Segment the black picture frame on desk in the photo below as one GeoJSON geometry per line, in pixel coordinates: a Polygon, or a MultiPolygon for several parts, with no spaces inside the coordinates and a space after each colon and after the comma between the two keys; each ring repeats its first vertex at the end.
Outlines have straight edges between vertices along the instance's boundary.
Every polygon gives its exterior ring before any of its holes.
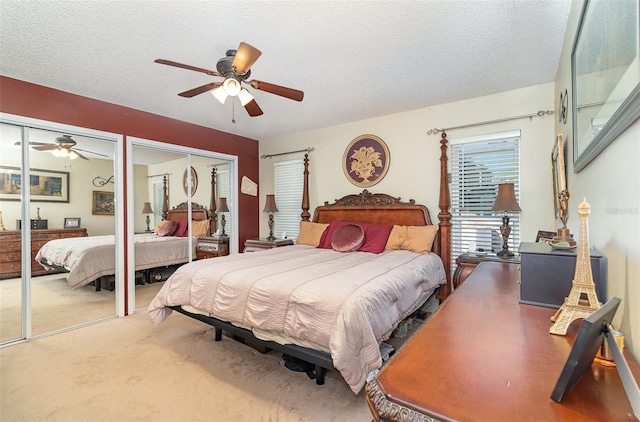
{"type": "Polygon", "coordinates": [[[551,242],[551,241],[555,235],[556,237],[556,232],[539,230],[537,234],[535,242],[551,242]]]}
{"type": "Polygon", "coordinates": [[[640,416],[640,390],[631,373],[630,369],[613,337],[609,326],[621,301],[618,297],[614,297],[582,321],[576,339],[563,369],[551,395],[552,400],[559,403],[567,392],[574,386],[591,366],[598,350],[604,341],[607,341],[615,360],[616,366],[626,394],[636,417],[640,416]]]}

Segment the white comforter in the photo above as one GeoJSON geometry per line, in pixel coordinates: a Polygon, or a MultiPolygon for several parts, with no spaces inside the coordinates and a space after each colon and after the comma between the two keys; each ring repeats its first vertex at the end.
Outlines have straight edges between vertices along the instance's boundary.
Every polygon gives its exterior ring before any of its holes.
{"type": "Polygon", "coordinates": [[[394,328],[423,302],[446,279],[441,259],[436,254],[422,255],[407,251],[388,251],[378,254],[360,252],[344,253],[302,245],[297,245],[264,251],[196,261],[181,267],[167,280],[149,307],[149,314],[155,324],[159,324],[170,315],[171,309],[166,306],[192,306],[216,318],[246,327],[255,327],[312,343],[330,350],[334,365],[356,394],[360,391],[369,372],[380,367],[382,362],[378,344],[390,336],[394,328]]]}
{"type": "MultiPolygon", "coordinates": [[[[67,282],[72,288],[77,288],[87,284],[102,276],[115,274],[115,237],[111,235],[101,236],[79,237],[54,240],[47,242],[38,252],[35,258],[46,270],[51,268],[48,264],[64,268],[68,271],[67,282]]],[[[189,239],[185,237],[163,237],[152,234],[134,235],[135,251],[135,269],[140,270],[188,262],[189,246],[189,239]]],[[[193,238],[192,243],[193,256],[195,257],[196,238],[193,238]]]]}

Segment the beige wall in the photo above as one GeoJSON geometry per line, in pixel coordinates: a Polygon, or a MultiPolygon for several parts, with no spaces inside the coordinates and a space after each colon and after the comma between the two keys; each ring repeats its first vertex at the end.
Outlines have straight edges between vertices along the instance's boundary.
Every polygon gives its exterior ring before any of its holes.
{"type": "MultiPolygon", "coordinates": [[[[436,106],[292,135],[260,143],[260,154],[271,154],[311,147],[316,148],[310,155],[310,201],[312,210],[321,203],[363,191],[350,183],[344,175],[341,164],[345,148],[356,137],[363,134],[373,134],[383,139],[389,148],[391,160],[389,171],[382,181],[368,190],[375,193],[385,193],[400,197],[404,200],[413,199],[429,208],[433,221],[437,222],[439,191],[440,135],[427,135],[428,130],[435,127],[441,128],[528,114],[554,109],[554,85],[550,83],[478,98],[436,106]]],[[[453,143],[457,138],[516,130],[521,130],[521,204],[522,240],[534,241],[538,230],[554,229],[554,216],[550,158],[553,141],[554,116],[521,119],[463,129],[448,131],[448,137],[453,143]]],[[[273,192],[273,162],[303,156],[295,154],[260,161],[260,205],[264,204],[264,194],[273,192]]],[[[268,232],[265,217],[261,221],[261,235],[265,236],[268,232]]]]}
{"type": "MultiPolygon", "coordinates": [[[[608,260],[608,286],[607,298],[598,298],[603,302],[615,296],[623,299],[613,324],[624,332],[626,345],[637,357],[640,350],[640,148],[640,120],[636,122],[614,141],[598,156],[581,171],[576,174],[573,169],[572,117],[570,112],[566,124],[556,123],[555,132],[563,134],[568,141],[568,186],[571,196],[568,209],[572,210],[567,224],[573,234],[578,234],[579,219],[577,215],[577,207],[584,197],[591,206],[591,213],[589,217],[589,244],[604,254],[608,260]]],[[[571,51],[578,25],[583,2],[577,0],[572,7],[556,81],[555,98],[559,98],[561,92],[567,89],[571,99],[571,51]]],[[[570,99],[569,108],[573,107],[570,99]]]]}

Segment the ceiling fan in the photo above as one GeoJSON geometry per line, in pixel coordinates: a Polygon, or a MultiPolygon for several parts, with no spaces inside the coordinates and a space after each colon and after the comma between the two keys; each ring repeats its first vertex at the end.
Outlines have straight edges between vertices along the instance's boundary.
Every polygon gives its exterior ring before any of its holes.
{"type": "MultiPolygon", "coordinates": [[[[80,151],[109,158],[107,155],[102,154],[77,148],[74,146],[78,143],[68,135],[63,135],[56,138],[55,143],[51,144],[36,142],[30,142],[29,145],[34,149],[40,151],[50,151],[55,157],[67,157],[72,160],[79,157],[86,160],[90,160],[79,152],[80,151]]],[[[15,145],[21,145],[21,142],[16,142],[15,145]]]]}
{"type": "Polygon", "coordinates": [[[305,93],[301,91],[257,80],[248,80],[251,73],[251,67],[261,55],[261,51],[246,43],[241,42],[237,50],[227,50],[226,56],[217,61],[216,67],[217,71],[210,70],[163,59],[155,59],[156,63],[172,66],[203,73],[213,76],[224,78],[222,82],[214,82],[177,94],[183,97],[190,98],[209,91],[223,104],[228,96],[237,97],[250,116],[255,117],[263,114],[263,112],[247,89],[241,86],[242,83],[249,84],[252,88],[301,102],[305,93]]]}

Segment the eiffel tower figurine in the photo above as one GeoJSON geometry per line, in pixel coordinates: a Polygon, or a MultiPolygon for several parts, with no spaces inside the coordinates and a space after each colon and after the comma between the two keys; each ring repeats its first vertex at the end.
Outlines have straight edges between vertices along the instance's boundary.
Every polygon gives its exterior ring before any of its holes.
{"type": "Polygon", "coordinates": [[[550,334],[565,335],[569,326],[574,320],[587,317],[602,306],[598,300],[593,279],[590,258],[588,232],[588,216],[590,213],[590,207],[584,198],[578,208],[579,220],[579,236],[575,272],[571,290],[561,306],[551,319],[554,323],[550,329],[550,334]]]}

